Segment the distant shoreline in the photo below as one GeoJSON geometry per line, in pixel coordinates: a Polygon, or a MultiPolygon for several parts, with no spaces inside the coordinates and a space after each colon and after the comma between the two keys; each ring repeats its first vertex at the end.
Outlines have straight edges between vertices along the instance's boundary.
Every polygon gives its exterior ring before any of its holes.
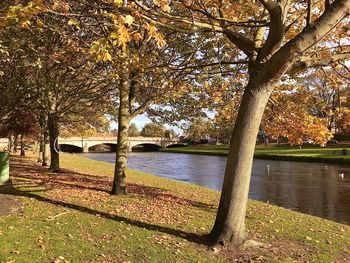
{"type": "MultiPolygon", "coordinates": [[[[290,153],[288,147],[284,147],[280,149],[277,147],[260,147],[256,149],[254,156],[255,159],[278,160],[282,161],[305,162],[329,163],[332,164],[350,164],[350,148],[344,148],[349,150],[348,155],[339,155],[343,148],[314,148],[296,149],[290,146],[290,153]],[[325,149],[331,150],[330,153],[325,154],[323,153],[325,149]],[[311,150],[313,151],[312,155],[308,152],[311,150]],[[318,156],[323,154],[327,156],[318,156]],[[283,153],[280,152],[283,150],[283,153]],[[302,153],[305,152],[305,155],[302,153]]],[[[228,156],[228,149],[223,146],[215,148],[216,147],[209,147],[187,146],[189,147],[169,148],[159,150],[162,152],[174,153],[189,154],[201,155],[218,156],[228,156]]]]}

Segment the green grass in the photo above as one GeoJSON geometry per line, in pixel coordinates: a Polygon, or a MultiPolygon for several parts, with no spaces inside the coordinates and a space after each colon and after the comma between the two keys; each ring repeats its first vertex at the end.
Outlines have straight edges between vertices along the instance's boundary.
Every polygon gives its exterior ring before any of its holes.
{"type": "MultiPolygon", "coordinates": [[[[300,161],[328,162],[341,163],[350,163],[350,150],[349,145],[341,146],[335,145],[337,146],[323,147],[307,145],[300,148],[297,146],[281,146],[273,145],[265,146],[257,145],[255,151],[254,158],[300,161]],[[348,154],[343,156],[342,151],[343,149],[348,149],[348,154]]],[[[160,150],[166,152],[181,153],[198,154],[209,155],[213,155],[228,156],[228,145],[220,145],[216,146],[210,145],[202,145],[200,146],[192,146],[176,148],[170,148],[162,149],[160,150]]]]}
{"type": "MultiPolygon", "coordinates": [[[[69,169],[60,174],[51,174],[27,158],[12,157],[11,174],[15,187],[7,192],[20,198],[24,205],[23,210],[20,214],[0,218],[0,262],[233,262],[227,254],[214,252],[200,242],[202,235],[209,232],[214,221],[219,193],[202,187],[169,180],[137,171],[128,170],[128,196],[110,196],[108,192],[111,186],[111,180],[114,165],[68,154],[61,155],[62,168],[69,169]]],[[[238,256],[242,259],[251,259],[255,262],[330,262],[334,261],[345,262],[350,259],[350,227],[330,221],[302,214],[256,201],[250,201],[247,216],[248,237],[265,243],[269,246],[262,250],[248,250],[238,256]]]]}

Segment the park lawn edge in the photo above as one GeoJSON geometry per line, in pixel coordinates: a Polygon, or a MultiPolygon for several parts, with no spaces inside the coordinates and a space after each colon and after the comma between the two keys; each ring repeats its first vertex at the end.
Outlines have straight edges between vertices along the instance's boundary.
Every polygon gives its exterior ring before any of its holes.
{"type": "MultiPolygon", "coordinates": [[[[350,248],[350,227],[324,219],[303,214],[257,201],[250,200],[247,215],[247,226],[249,237],[270,245],[266,250],[245,252],[242,257],[257,258],[262,260],[257,262],[290,262],[294,261],[325,262],[342,261],[344,257],[350,260],[350,256],[348,252],[350,248]],[[277,246],[276,252],[272,249],[277,246]]],[[[219,192],[202,187],[172,180],[134,170],[127,170],[128,182],[147,188],[162,189],[169,195],[201,205],[197,207],[185,206],[179,206],[187,219],[186,223],[172,225],[164,224],[168,227],[182,230],[186,232],[201,235],[209,232],[215,217],[215,212],[219,197],[219,192]]],[[[154,254],[147,246],[148,240],[141,239],[141,243],[146,243],[142,249],[148,252],[151,258],[142,257],[137,253],[143,253],[133,243],[121,244],[119,239],[118,247],[111,250],[99,247],[100,253],[90,260],[101,260],[101,256],[106,255],[109,251],[113,251],[117,254],[127,250],[138,251],[133,254],[128,253],[127,258],[119,258],[112,262],[160,262],[169,257],[171,263],[180,258],[179,262],[230,262],[231,258],[224,254],[218,254],[209,249],[190,242],[185,242],[178,238],[171,236],[166,238],[175,242],[165,245],[169,251],[164,252],[161,247],[165,244],[156,245],[154,254]],[[185,243],[179,249],[175,246],[180,243],[185,243]],[[174,257],[177,250],[182,250],[174,257]]],[[[48,223],[38,215],[30,215],[33,211],[37,210],[42,212],[45,217],[53,211],[57,214],[65,213],[67,209],[62,210],[58,207],[44,204],[38,202],[32,198],[22,197],[25,207],[20,219],[16,215],[3,218],[0,217],[0,230],[2,241],[0,245],[0,251],[15,238],[6,235],[6,229],[14,231],[21,228],[24,232],[23,225],[30,229],[36,228],[40,225],[46,227],[48,223]]],[[[112,177],[114,164],[93,160],[71,154],[61,154],[61,164],[63,168],[83,174],[112,177]]],[[[18,233],[26,244],[35,246],[24,253],[15,248],[4,258],[0,253],[0,262],[9,259],[16,259],[16,262],[33,262],[37,260],[48,260],[37,255],[31,260],[31,251],[37,250],[39,240],[35,239],[33,242],[21,233],[18,233]],[[22,253],[27,257],[22,259],[22,253]]],[[[122,222],[107,222],[99,217],[86,216],[82,213],[74,211],[77,218],[82,218],[88,225],[92,219],[101,224],[100,228],[116,225],[123,229],[131,228],[130,233],[137,238],[139,234],[139,228],[122,222]]],[[[153,204],[132,193],[125,197],[113,197],[105,194],[103,198],[106,198],[108,204],[117,206],[126,201],[127,205],[135,201],[141,210],[153,204]]],[[[57,262],[86,260],[85,256],[75,252],[74,255],[64,254],[64,260],[58,259],[64,249],[58,246],[50,251],[50,260],[57,260],[57,262]]],[[[68,218],[68,221],[63,221],[69,216],[65,215],[60,218],[65,226],[72,234],[63,233],[63,237],[55,233],[58,240],[77,235],[71,228],[70,222],[76,225],[76,218],[68,218]]],[[[90,250],[95,251],[85,243],[80,244],[76,239],[74,245],[80,246],[81,250],[89,256],[90,250]]],[[[163,237],[164,234],[154,231],[148,230],[150,236],[163,237]]],[[[37,230],[41,233],[39,238],[46,240],[45,231],[37,230]]],[[[162,226],[158,221],[152,223],[162,226]]],[[[46,198],[47,192],[41,194],[46,198]]],[[[81,200],[73,200],[79,204],[81,200]]],[[[29,160],[33,163],[33,157],[29,160]]],[[[168,211],[171,215],[174,211],[168,211]]],[[[94,233],[98,236],[102,233],[94,233]]]]}
{"type": "MultiPolygon", "coordinates": [[[[294,155],[291,153],[286,153],[282,154],[278,153],[263,153],[255,152],[254,157],[255,159],[276,160],[284,161],[307,162],[325,163],[334,164],[350,164],[350,158],[328,157],[307,156],[299,155],[294,155]]],[[[204,146],[203,148],[199,147],[192,148],[190,147],[166,148],[162,148],[158,151],[170,153],[191,154],[197,155],[218,156],[228,156],[228,150],[224,149],[213,149],[207,150],[204,146]]],[[[350,148],[346,148],[349,152],[350,152],[350,148]]],[[[302,154],[303,149],[299,150],[302,154]]],[[[269,151],[269,147],[265,150],[269,151]]]]}

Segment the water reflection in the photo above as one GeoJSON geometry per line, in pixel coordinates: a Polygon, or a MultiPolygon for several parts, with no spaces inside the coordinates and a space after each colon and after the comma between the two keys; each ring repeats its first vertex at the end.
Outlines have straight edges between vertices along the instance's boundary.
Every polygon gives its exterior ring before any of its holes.
{"type": "MultiPolygon", "coordinates": [[[[277,161],[265,160],[254,160],[253,173],[250,190],[249,197],[253,199],[265,201],[290,209],[340,222],[350,224],[350,167],[345,165],[333,165],[327,164],[277,161]],[[338,175],[344,173],[344,178],[338,175]]],[[[151,173],[174,180],[178,180],[203,186],[216,190],[221,190],[226,162],[226,157],[152,152],[130,153],[128,167],[151,173]]],[[[104,153],[102,154],[92,153],[83,155],[89,158],[111,162],[114,162],[115,154],[104,153]]]]}

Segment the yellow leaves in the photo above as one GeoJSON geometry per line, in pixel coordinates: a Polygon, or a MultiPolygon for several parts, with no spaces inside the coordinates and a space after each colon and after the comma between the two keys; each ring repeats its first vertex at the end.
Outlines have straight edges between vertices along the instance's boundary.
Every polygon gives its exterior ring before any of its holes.
{"type": "Polygon", "coordinates": [[[124,23],[130,26],[134,21],[134,17],[130,15],[127,15],[125,18],[125,19],[124,23]]]}
{"type": "MultiPolygon", "coordinates": [[[[304,142],[319,144],[322,146],[326,144],[328,140],[332,137],[332,133],[328,130],[326,119],[315,116],[308,112],[307,101],[305,98],[300,97],[300,93],[286,94],[282,93],[277,95],[278,99],[275,98],[273,105],[267,108],[264,117],[265,132],[274,138],[277,138],[281,136],[287,138],[290,143],[298,146],[304,142]]],[[[277,97],[275,93],[273,97],[277,97]]]]}
{"type": "Polygon", "coordinates": [[[0,27],[3,27],[9,25],[18,23],[21,27],[25,28],[29,28],[31,25],[31,19],[40,12],[42,3],[40,0],[38,0],[34,2],[29,2],[26,6],[20,5],[22,4],[10,6],[7,11],[5,16],[0,18],[0,27]]]}
{"type": "Polygon", "coordinates": [[[120,27],[118,30],[118,36],[117,38],[118,42],[118,46],[122,48],[122,49],[124,52],[126,48],[126,44],[131,40],[130,32],[124,27],[120,27]]]}
{"type": "Polygon", "coordinates": [[[108,61],[112,61],[112,56],[109,51],[109,47],[107,41],[106,41],[103,39],[99,40],[94,42],[93,43],[90,49],[90,53],[94,56],[99,60],[106,62],[108,61]]]}
{"type": "Polygon", "coordinates": [[[166,42],[165,41],[163,35],[161,33],[157,32],[157,29],[155,25],[153,24],[148,24],[148,22],[145,26],[145,27],[148,32],[148,34],[149,36],[147,41],[151,40],[153,38],[155,39],[157,46],[162,47],[160,46],[164,46],[166,42]]]}
{"type": "Polygon", "coordinates": [[[78,25],[79,23],[79,22],[73,19],[70,19],[67,24],[70,25],[78,25]]]}
{"type": "Polygon", "coordinates": [[[57,0],[55,0],[52,5],[52,7],[51,5],[52,10],[58,10],[60,5],[59,1],[57,0]]]}
{"type": "Polygon", "coordinates": [[[105,0],[105,2],[114,4],[114,5],[118,7],[122,6],[123,2],[122,0],[105,0]]]}
{"type": "Polygon", "coordinates": [[[161,10],[165,12],[167,12],[171,11],[171,9],[169,5],[167,0],[153,0],[153,2],[156,6],[160,7],[161,10]]]}
{"type": "Polygon", "coordinates": [[[110,53],[108,52],[103,52],[101,55],[102,62],[103,61],[111,61],[112,59],[112,57],[110,53]]]}
{"type": "Polygon", "coordinates": [[[24,28],[28,28],[27,29],[29,28],[31,24],[30,19],[29,21],[28,19],[23,21],[19,24],[24,28]]]}
{"type": "Polygon", "coordinates": [[[158,33],[155,35],[156,44],[161,47],[162,46],[164,46],[166,42],[165,41],[162,34],[158,33]]]}
{"type": "Polygon", "coordinates": [[[136,33],[132,35],[132,39],[137,42],[141,41],[143,38],[141,34],[137,32],[138,33],[136,33]]]}
{"type": "Polygon", "coordinates": [[[63,11],[66,13],[68,13],[70,9],[70,7],[67,3],[63,3],[62,6],[63,11]]]}
{"type": "Polygon", "coordinates": [[[43,21],[39,18],[37,18],[36,21],[36,25],[39,27],[43,27],[44,25],[43,21]]]}
{"type": "Polygon", "coordinates": [[[157,29],[156,29],[155,25],[151,24],[146,24],[146,28],[148,31],[149,36],[151,37],[156,35],[156,33],[157,29]]]}

